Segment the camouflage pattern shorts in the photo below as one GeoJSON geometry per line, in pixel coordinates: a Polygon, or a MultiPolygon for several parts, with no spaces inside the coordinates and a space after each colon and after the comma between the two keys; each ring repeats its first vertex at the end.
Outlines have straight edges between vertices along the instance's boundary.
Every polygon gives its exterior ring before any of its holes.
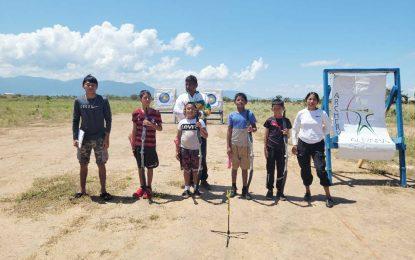
{"type": "Polygon", "coordinates": [[[82,144],[81,148],[78,148],[77,153],[77,157],[79,161],[80,164],[88,164],[90,160],[90,157],[92,149],[94,149],[95,159],[96,157],[96,162],[98,165],[107,163],[108,157],[108,150],[103,148],[103,138],[99,138],[96,140],[84,140],[82,144]]]}

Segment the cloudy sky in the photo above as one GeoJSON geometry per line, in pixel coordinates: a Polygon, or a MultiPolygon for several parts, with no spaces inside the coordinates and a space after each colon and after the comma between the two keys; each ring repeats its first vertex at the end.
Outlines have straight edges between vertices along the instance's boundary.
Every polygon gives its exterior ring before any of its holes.
{"type": "Polygon", "coordinates": [[[101,79],[129,82],[141,81],[155,87],[170,87],[183,88],[185,76],[194,74],[199,77],[201,87],[242,90],[254,96],[267,97],[278,95],[293,97],[302,97],[310,90],[321,92],[323,68],[380,67],[400,67],[404,92],[415,92],[415,1],[409,1],[339,1],[152,1],[0,1],[0,77],[25,75],[66,80],[82,77],[90,72],[101,79]]]}

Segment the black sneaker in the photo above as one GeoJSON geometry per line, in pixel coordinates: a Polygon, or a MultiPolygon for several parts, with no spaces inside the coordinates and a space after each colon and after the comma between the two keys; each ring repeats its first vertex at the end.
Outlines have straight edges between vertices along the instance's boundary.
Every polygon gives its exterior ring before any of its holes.
{"type": "Polygon", "coordinates": [[[236,187],[232,187],[230,194],[231,199],[232,198],[236,196],[237,194],[237,188],[236,187]]]}
{"type": "Polygon", "coordinates": [[[201,185],[204,189],[209,190],[211,189],[211,187],[209,183],[208,184],[207,180],[202,180],[201,183],[201,185]]]}
{"type": "Polygon", "coordinates": [[[287,200],[286,196],[282,193],[277,193],[277,200],[286,201],[287,200]]]}
{"type": "Polygon", "coordinates": [[[193,194],[196,196],[201,196],[201,194],[199,190],[200,189],[195,189],[193,194]]]}
{"type": "Polygon", "coordinates": [[[109,201],[113,199],[113,196],[107,192],[102,193],[100,194],[100,198],[104,200],[105,201],[109,201]]]}
{"type": "Polygon", "coordinates": [[[326,199],[326,207],[331,208],[334,206],[334,202],[332,198],[330,197],[326,199]]]}
{"type": "Polygon", "coordinates": [[[253,199],[252,198],[251,194],[249,193],[247,188],[245,187],[243,187],[242,192],[242,198],[249,200],[253,199]]]}
{"type": "Polygon", "coordinates": [[[272,200],[273,198],[273,190],[271,189],[269,189],[266,195],[266,199],[268,200],[272,200]]]}
{"type": "Polygon", "coordinates": [[[309,193],[305,193],[304,198],[305,201],[310,202],[311,202],[311,194],[309,193]]]}
{"type": "Polygon", "coordinates": [[[189,191],[191,190],[184,190],[182,194],[183,197],[188,198],[193,194],[189,191]]]}

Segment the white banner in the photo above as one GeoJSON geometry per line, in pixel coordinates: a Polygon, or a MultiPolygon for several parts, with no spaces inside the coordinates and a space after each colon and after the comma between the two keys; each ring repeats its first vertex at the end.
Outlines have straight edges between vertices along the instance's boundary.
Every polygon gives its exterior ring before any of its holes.
{"type": "Polygon", "coordinates": [[[218,89],[207,89],[205,90],[201,90],[201,91],[205,96],[206,94],[206,98],[209,103],[211,107],[211,110],[216,112],[219,111],[223,111],[223,103],[222,90],[218,89]]]}
{"type": "Polygon", "coordinates": [[[164,88],[162,89],[155,89],[154,101],[155,107],[156,109],[161,110],[173,110],[176,99],[176,89],[172,88],[164,88]]]}
{"type": "Polygon", "coordinates": [[[394,156],[396,148],[386,129],[385,116],[386,75],[369,75],[334,75],[332,87],[332,100],[331,105],[333,130],[339,137],[338,143],[339,147],[338,157],[353,159],[382,160],[390,160],[394,156]]]}

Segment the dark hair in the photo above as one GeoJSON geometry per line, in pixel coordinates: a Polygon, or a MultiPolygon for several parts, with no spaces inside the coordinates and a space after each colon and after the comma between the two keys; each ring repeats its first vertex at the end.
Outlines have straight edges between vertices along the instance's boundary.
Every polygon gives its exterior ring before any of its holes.
{"type": "Polygon", "coordinates": [[[234,102],[235,102],[238,97],[242,97],[245,101],[245,102],[249,102],[248,101],[247,97],[245,93],[240,92],[236,94],[235,93],[234,102]]]}
{"type": "Polygon", "coordinates": [[[284,107],[284,101],[279,98],[280,97],[276,97],[272,99],[272,106],[277,105],[284,107]]]}
{"type": "Polygon", "coordinates": [[[87,82],[96,84],[97,86],[98,84],[98,82],[96,78],[90,74],[88,74],[83,80],[82,85],[83,85],[87,82]]]}
{"type": "Polygon", "coordinates": [[[192,83],[196,85],[198,84],[197,79],[194,75],[190,75],[186,77],[185,82],[188,83],[192,83]]]}
{"type": "Polygon", "coordinates": [[[312,95],[314,95],[317,100],[318,104],[320,101],[319,95],[315,92],[309,92],[306,96],[304,100],[304,101],[308,101],[306,100],[312,95]]]}
{"type": "Polygon", "coordinates": [[[152,97],[151,93],[147,90],[141,90],[139,94],[140,101],[142,97],[146,94],[150,97],[151,100],[152,98],[152,97]]]}
{"type": "Polygon", "coordinates": [[[186,106],[190,104],[193,105],[194,108],[197,109],[196,103],[194,102],[187,102],[184,107],[186,108],[186,106]]]}

